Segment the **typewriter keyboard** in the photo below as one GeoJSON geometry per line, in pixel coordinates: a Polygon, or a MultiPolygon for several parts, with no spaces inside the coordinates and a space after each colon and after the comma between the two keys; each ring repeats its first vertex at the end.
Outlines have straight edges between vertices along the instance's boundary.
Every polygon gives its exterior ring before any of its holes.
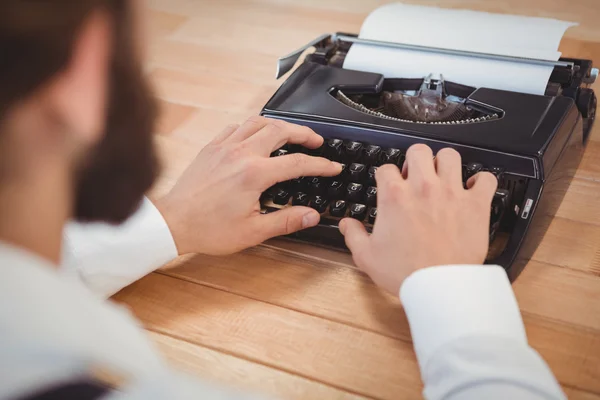
{"type": "MultiPolygon", "coordinates": [[[[292,205],[310,206],[322,214],[320,226],[336,227],[341,218],[350,217],[363,222],[369,232],[377,218],[377,187],[375,179],[375,172],[379,166],[390,163],[402,168],[405,158],[405,149],[387,148],[362,142],[337,139],[327,139],[319,149],[311,150],[295,145],[286,146],[274,152],[271,156],[275,157],[297,152],[301,152],[316,156],[322,156],[341,163],[343,167],[342,173],[335,177],[303,177],[278,184],[268,189],[261,197],[262,212],[270,212],[292,205]]],[[[502,218],[510,203],[510,191],[499,188],[496,193],[492,204],[490,226],[490,240],[493,240],[501,224],[502,218]]],[[[501,181],[505,170],[499,166],[489,166],[476,162],[467,162],[463,167],[463,181],[481,171],[490,171],[501,181]]]]}

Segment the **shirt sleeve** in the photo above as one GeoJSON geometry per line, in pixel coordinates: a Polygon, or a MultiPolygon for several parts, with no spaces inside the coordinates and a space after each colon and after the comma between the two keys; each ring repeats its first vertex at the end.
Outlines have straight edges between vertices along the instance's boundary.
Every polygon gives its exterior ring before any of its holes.
{"type": "Polygon", "coordinates": [[[64,236],[62,270],[68,277],[79,280],[92,291],[103,297],[111,296],[120,290],[177,257],[178,252],[170,231],[163,217],[149,199],[145,198],[135,214],[123,224],[117,226],[103,223],[94,223],[86,224],[73,222],[66,226],[64,236]]]}
{"type": "Polygon", "coordinates": [[[400,289],[400,297],[408,318],[416,354],[424,384],[424,394],[427,399],[449,399],[453,400],[480,399],[567,399],[557,381],[543,359],[528,345],[525,329],[511,285],[504,270],[497,266],[481,266],[458,265],[433,267],[419,270],[407,278],[400,289]]]}

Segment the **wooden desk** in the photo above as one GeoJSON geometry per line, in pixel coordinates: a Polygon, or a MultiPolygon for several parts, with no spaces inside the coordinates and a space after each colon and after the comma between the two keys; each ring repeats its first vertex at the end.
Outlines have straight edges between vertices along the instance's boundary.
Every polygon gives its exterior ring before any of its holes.
{"type": "MultiPolygon", "coordinates": [[[[128,305],[143,322],[163,353],[174,365],[206,379],[285,398],[343,398],[420,399],[422,389],[407,322],[398,300],[381,292],[343,256],[336,262],[324,261],[318,250],[307,248],[308,256],[292,256],[263,246],[223,258],[200,256],[187,258],[145,278],[118,294],[116,299],[128,305]]],[[[165,111],[156,136],[166,168],[153,194],[165,193],[202,146],[229,122],[240,122],[257,113],[281,82],[274,80],[276,59],[321,33],[335,31],[358,32],[365,16],[382,1],[348,0],[259,0],[251,1],[151,0],[149,13],[152,38],[148,69],[165,111]]],[[[575,399],[600,399],[600,167],[600,127],[596,126],[578,174],[535,256],[514,285],[532,346],[546,359],[569,395],[575,399]]],[[[504,0],[492,2],[481,0],[420,1],[422,3],[577,20],[581,25],[569,31],[561,46],[564,55],[594,58],[600,65],[600,14],[597,0],[504,0]]]]}

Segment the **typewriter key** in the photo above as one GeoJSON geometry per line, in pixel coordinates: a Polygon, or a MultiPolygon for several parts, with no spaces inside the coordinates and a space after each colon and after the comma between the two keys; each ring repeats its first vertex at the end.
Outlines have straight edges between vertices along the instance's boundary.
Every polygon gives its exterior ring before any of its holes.
{"type": "Polygon", "coordinates": [[[374,224],[377,216],[377,208],[375,207],[373,207],[369,210],[368,215],[368,221],[370,224],[374,224]]]}
{"type": "Polygon", "coordinates": [[[324,197],[320,196],[314,196],[311,201],[310,203],[310,207],[314,208],[316,210],[320,213],[321,213],[325,212],[327,208],[328,202],[324,197]]]}
{"type": "Polygon", "coordinates": [[[353,141],[351,141],[346,144],[345,149],[345,154],[348,161],[353,161],[357,159],[360,155],[363,145],[362,143],[353,141]]]}
{"type": "Polygon", "coordinates": [[[377,204],[377,188],[372,186],[371,186],[367,188],[366,195],[367,205],[373,206],[377,204]]]}
{"type": "Polygon", "coordinates": [[[318,157],[323,156],[325,152],[326,145],[324,142],[319,148],[315,149],[303,148],[302,152],[310,156],[318,157]]]}
{"type": "Polygon", "coordinates": [[[341,171],[339,175],[335,178],[342,179],[346,174],[347,164],[345,164],[341,163],[341,171]]]}
{"type": "Polygon", "coordinates": [[[376,184],[375,174],[376,174],[377,167],[373,166],[369,168],[368,173],[368,183],[374,185],[376,184]]]}
{"type": "Polygon", "coordinates": [[[363,201],[362,200],[364,186],[362,184],[356,183],[350,183],[347,187],[347,196],[348,200],[355,202],[363,201]]]}
{"type": "Polygon", "coordinates": [[[366,166],[363,164],[356,163],[352,163],[349,168],[349,171],[350,179],[355,182],[362,181],[366,173],[366,166]]]}
{"type": "Polygon", "coordinates": [[[291,195],[287,190],[283,189],[278,189],[274,196],[273,197],[273,203],[280,205],[286,205],[290,199],[291,195]]]}
{"type": "Polygon", "coordinates": [[[483,165],[480,163],[472,162],[468,164],[467,165],[465,169],[465,178],[464,176],[465,181],[467,180],[474,175],[483,170],[483,165]]]}
{"type": "Polygon", "coordinates": [[[308,206],[309,202],[309,195],[303,192],[298,192],[293,196],[292,201],[292,205],[295,206],[308,206]]]}
{"type": "Polygon", "coordinates": [[[369,145],[364,149],[363,162],[368,165],[374,165],[379,163],[381,152],[381,147],[379,146],[373,145],[369,145]]]}
{"type": "Polygon", "coordinates": [[[400,165],[402,153],[401,150],[394,148],[388,148],[390,149],[386,149],[382,154],[381,164],[394,164],[400,166],[398,167],[403,167],[400,165]]]}
{"type": "Polygon", "coordinates": [[[316,177],[314,177],[310,179],[309,184],[309,192],[312,194],[319,195],[323,193],[325,189],[325,185],[324,178],[316,177]]]}
{"type": "Polygon", "coordinates": [[[345,214],[347,209],[347,202],[343,200],[336,200],[330,207],[330,211],[331,216],[342,218],[345,214]]]}
{"type": "Polygon", "coordinates": [[[335,180],[330,183],[330,184],[328,188],[327,193],[330,198],[339,198],[343,197],[343,182],[339,180],[335,180]]]}
{"type": "Polygon", "coordinates": [[[273,185],[263,192],[260,197],[260,201],[263,202],[272,199],[276,193],[278,189],[279,188],[275,185],[273,185]]]}
{"type": "Polygon", "coordinates": [[[489,169],[489,170],[498,180],[502,178],[504,172],[504,168],[496,166],[494,166],[489,169]]]}
{"type": "Polygon", "coordinates": [[[291,191],[302,192],[306,190],[308,186],[308,179],[304,177],[299,177],[301,178],[296,178],[289,181],[291,191]]]}
{"type": "Polygon", "coordinates": [[[341,160],[343,149],[343,141],[340,139],[328,139],[326,143],[326,157],[332,160],[337,161],[341,160]]]}
{"type": "Polygon", "coordinates": [[[277,150],[270,155],[273,157],[283,156],[288,154],[288,151],[284,149],[279,149],[277,150]]]}
{"type": "Polygon", "coordinates": [[[363,221],[366,215],[366,213],[367,207],[363,204],[353,204],[350,209],[350,217],[356,219],[360,221],[363,221]]]}

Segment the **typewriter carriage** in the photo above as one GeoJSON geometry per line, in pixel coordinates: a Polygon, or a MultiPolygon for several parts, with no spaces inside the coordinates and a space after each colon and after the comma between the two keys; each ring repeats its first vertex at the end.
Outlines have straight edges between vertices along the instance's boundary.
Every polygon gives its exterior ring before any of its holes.
{"type": "MultiPolygon", "coordinates": [[[[584,119],[584,138],[588,136],[594,121],[597,103],[595,94],[589,87],[596,79],[598,75],[598,69],[593,67],[592,60],[561,57],[555,64],[554,68],[545,91],[545,96],[563,96],[572,98],[576,103],[578,108],[584,119]]],[[[304,61],[333,67],[342,68],[346,56],[352,44],[364,42],[355,34],[339,32],[332,34],[325,34],[310,42],[306,45],[280,60],[277,71],[277,79],[293,68],[294,63],[307,48],[314,47],[314,52],[307,54],[304,61]],[[280,62],[286,60],[287,64],[280,62]]],[[[490,54],[479,54],[475,53],[408,45],[393,43],[369,41],[365,44],[393,46],[410,49],[421,50],[479,57],[484,57],[536,63],[548,63],[551,61],[529,60],[522,58],[507,57],[490,54]]],[[[424,79],[405,79],[407,85],[412,86],[415,91],[423,83],[424,79]]],[[[391,85],[397,84],[403,79],[389,79],[391,85]]],[[[454,85],[460,84],[454,83],[450,86],[455,89],[454,85]]],[[[353,91],[351,94],[360,94],[353,91]]]]}

